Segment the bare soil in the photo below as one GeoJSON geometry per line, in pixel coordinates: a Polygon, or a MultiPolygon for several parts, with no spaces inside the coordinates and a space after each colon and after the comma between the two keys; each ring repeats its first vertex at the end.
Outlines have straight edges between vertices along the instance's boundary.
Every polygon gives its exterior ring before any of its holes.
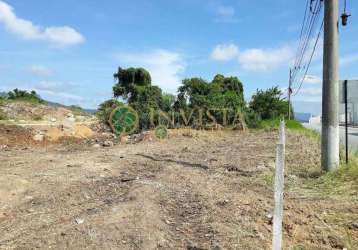
{"type": "MultiPolygon", "coordinates": [[[[270,249],[271,245],[272,179],[277,131],[233,132],[218,131],[208,132],[175,130],[170,132],[170,138],[161,141],[156,140],[133,144],[122,144],[107,148],[96,148],[82,144],[43,145],[39,147],[15,148],[0,151],[0,249],[208,249],[270,249]]],[[[358,235],[358,205],[356,193],[341,196],[323,195],[311,185],[317,176],[306,176],[306,170],[319,164],[319,145],[317,141],[298,133],[288,132],[287,159],[284,230],[284,249],[357,249],[358,235]]]]}

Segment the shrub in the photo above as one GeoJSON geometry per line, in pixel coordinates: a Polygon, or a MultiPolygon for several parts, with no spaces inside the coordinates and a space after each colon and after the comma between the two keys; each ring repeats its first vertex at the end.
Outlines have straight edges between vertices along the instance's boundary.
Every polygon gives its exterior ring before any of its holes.
{"type": "Polygon", "coordinates": [[[97,112],[96,113],[97,117],[104,123],[109,124],[110,115],[114,109],[121,105],[123,105],[123,103],[118,101],[119,100],[111,99],[100,104],[97,112]]]}
{"type": "MultiPolygon", "coordinates": [[[[277,119],[283,117],[288,117],[288,101],[281,99],[282,93],[278,87],[274,87],[267,90],[257,90],[256,94],[254,94],[249,105],[252,110],[259,115],[263,120],[270,119],[277,119]]],[[[291,106],[291,117],[293,117],[293,110],[291,106]]]]}

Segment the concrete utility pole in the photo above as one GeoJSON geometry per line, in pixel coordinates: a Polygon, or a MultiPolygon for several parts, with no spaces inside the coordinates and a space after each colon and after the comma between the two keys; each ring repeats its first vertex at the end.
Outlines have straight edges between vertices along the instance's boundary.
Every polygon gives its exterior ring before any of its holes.
{"type": "Polygon", "coordinates": [[[324,45],[323,68],[322,111],[322,130],[321,153],[322,168],[327,171],[331,171],[335,169],[339,166],[339,121],[338,116],[339,94],[339,45],[339,36],[338,32],[339,22],[339,0],[324,0],[324,45]]]}
{"type": "Polygon", "coordinates": [[[291,101],[292,87],[291,89],[292,85],[292,69],[290,69],[289,76],[289,81],[288,96],[288,120],[291,120],[291,101]]]}

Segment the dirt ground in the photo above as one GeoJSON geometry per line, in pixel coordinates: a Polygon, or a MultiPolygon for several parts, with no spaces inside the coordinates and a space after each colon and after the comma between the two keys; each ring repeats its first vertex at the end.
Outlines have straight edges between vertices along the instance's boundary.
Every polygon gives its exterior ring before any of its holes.
{"type": "MultiPolygon", "coordinates": [[[[143,142],[136,144],[122,144],[106,148],[97,148],[80,144],[56,145],[44,145],[40,147],[11,147],[0,151],[0,249],[7,249],[203,249],[271,249],[272,180],[277,131],[233,132],[180,131],[170,131],[170,138],[161,141],[157,140],[143,142]]],[[[319,143],[298,133],[288,132],[284,231],[284,249],[358,249],[358,208],[357,193],[347,194],[343,197],[321,194],[307,184],[318,177],[307,177],[303,172],[306,168],[319,165],[319,143]]]]}

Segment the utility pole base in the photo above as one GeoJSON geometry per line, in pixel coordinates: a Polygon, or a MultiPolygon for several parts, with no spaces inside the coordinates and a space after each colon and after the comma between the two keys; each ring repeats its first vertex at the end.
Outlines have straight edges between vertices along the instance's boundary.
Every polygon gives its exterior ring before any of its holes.
{"type": "Polygon", "coordinates": [[[326,171],[332,171],[336,170],[339,166],[339,127],[330,126],[326,127],[327,126],[322,126],[322,142],[321,146],[322,156],[321,165],[322,163],[322,168],[326,171]]]}

